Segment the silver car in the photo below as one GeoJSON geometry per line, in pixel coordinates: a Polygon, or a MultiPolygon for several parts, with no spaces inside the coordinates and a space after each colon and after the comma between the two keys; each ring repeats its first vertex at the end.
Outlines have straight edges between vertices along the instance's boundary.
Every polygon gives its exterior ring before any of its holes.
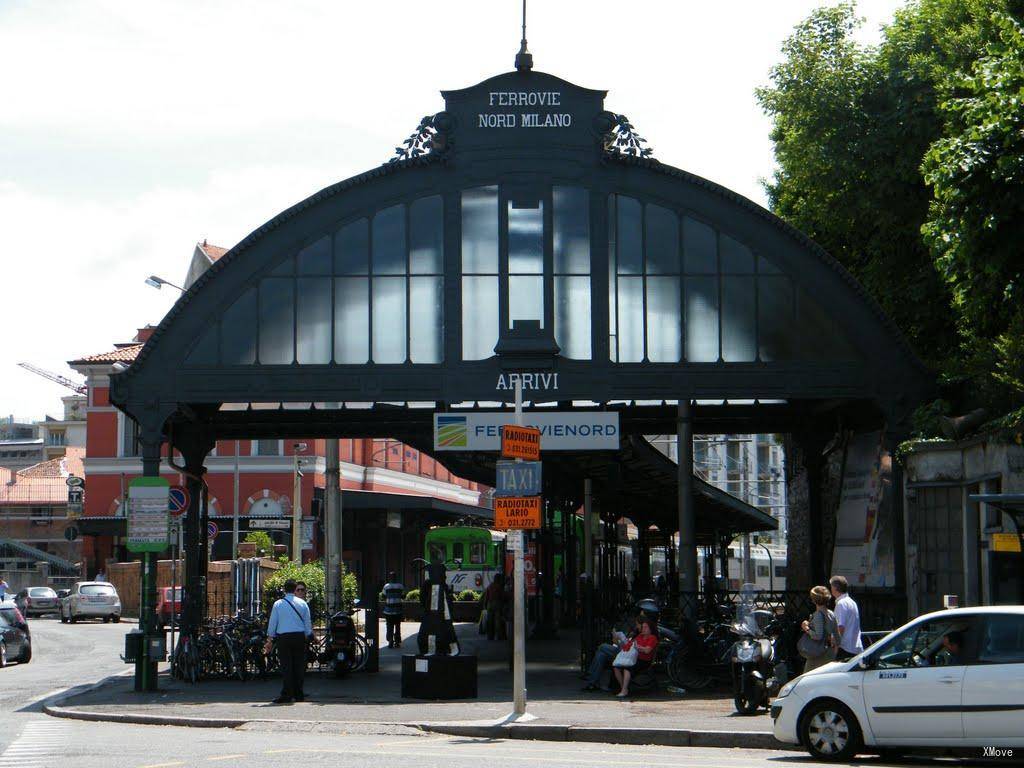
{"type": "Polygon", "coordinates": [[[66,597],[61,598],[60,617],[63,623],[73,623],[83,618],[101,618],[105,624],[110,621],[119,622],[121,617],[121,603],[115,587],[108,582],[78,582],[66,597]]]}
{"type": "Polygon", "coordinates": [[[49,587],[29,587],[21,590],[15,598],[19,608],[26,617],[39,616],[49,613],[58,613],[60,606],[57,593],[49,587]]]}

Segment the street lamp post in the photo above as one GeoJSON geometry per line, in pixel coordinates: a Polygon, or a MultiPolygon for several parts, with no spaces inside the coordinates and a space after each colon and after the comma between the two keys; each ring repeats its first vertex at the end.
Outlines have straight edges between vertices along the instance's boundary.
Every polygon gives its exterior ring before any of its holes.
{"type": "Polygon", "coordinates": [[[306,443],[301,442],[293,444],[293,456],[294,460],[293,477],[293,509],[292,532],[292,559],[301,566],[302,562],[301,537],[301,521],[302,517],[301,498],[301,479],[303,475],[300,469],[301,463],[300,454],[306,451],[308,447],[306,443]]]}
{"type": "Polygon", "coordinates": [[[151,275],[144,280],[146,284],[159,290],[165,285],[184,293],[185,289],[158,276],[154,275],[151,275]]]}

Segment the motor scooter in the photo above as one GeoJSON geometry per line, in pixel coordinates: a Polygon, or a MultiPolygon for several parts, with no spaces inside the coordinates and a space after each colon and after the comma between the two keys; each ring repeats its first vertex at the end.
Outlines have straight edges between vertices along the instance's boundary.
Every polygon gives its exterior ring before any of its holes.
{"type": "Polygon", "coordinates": [[[356,629],[353,617],[360,604],[357,599],[352,609],[348,611],[343,610],[335,613],[330,617],[327,630],[327,635],[324,649],[320,655],[318,661],[327,666],[335,677],[340,678],[345,676],[353,669],[357,662],[356,629]]]}
{"type": "Polygon", "coordinates": [[[782,633],[782,620],[771,620],[762,630],[757,621],[737,622],[733,629],[742,637],[733,644],[731,655],[731,666],[735,709],[742,714],[752,714],[762,707],[767,708],[771,700],[789,679],[788,665],[779,659],[777,651],[779,639],[782,633]]]}

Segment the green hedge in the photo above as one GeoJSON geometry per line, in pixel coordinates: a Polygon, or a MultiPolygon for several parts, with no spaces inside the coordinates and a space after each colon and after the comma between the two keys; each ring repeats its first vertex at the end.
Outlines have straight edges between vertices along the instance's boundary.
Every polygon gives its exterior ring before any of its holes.
{"type": "MultiPolygon", "coordinates": [[[[314,617],[322,616],[326,610],[325,583],[326,577],[322,561],[315,561],[301,566],[293,562],[286,563],[264,582],[264,606],[268,615],[273,604],[283,589],[285,581],[289,579],[305,582],[307,587],[307,601],[314,617]]],[[[342,605],[345,610],[351,610],[359,594],[358,583],[355,574],[349,573],[342,568],[342,605]]]]}

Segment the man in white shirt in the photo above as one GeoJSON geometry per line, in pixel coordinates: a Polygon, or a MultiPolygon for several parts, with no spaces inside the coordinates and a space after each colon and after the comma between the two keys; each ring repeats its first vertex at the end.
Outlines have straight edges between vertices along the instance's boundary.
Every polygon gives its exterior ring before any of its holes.
{"type": "Polygon", "coordinates": [[[861,653],[863,648],[860,625],[859,610],[856,603],[848,593],[848,582],[846,578],[840,575],[835,575],[829,580],[831,592],[836,601],[835,610],[835,616],[841,638],[840,646],[837,650],[836,661],[845,661],[861,653]]]}
{"type": "Polygon", "coordinates": [[[284,585],[285,596],[274,603],[268,624],[266,649],[268,653],[275,640],[283,678],[281,695],[272,703],[281,704],[289,704],[293,701],[304,701],[304,679],[306,664],[306,640],[313,635],[309,606],[304,600],[295,596],[296,580],[288,579],[284,585]]]}

